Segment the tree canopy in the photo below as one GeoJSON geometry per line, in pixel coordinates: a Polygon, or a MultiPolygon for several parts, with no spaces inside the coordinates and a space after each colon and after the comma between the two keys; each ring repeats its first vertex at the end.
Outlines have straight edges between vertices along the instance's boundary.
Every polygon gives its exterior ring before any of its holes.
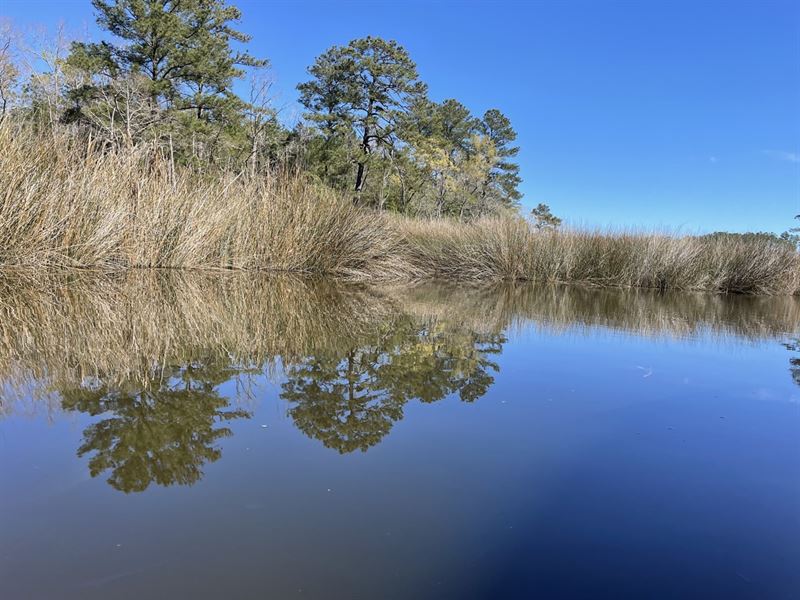
{"type": "Polygon", "coordinates": [[[242,13],[228,0],[91,0],[104,38],[56,45],[58,50],[41,54],[45,68],[22,81],[10,35],[0,30],[0,118],[12,111],[40,127],[71,126],[110,148],[144,146],[166,154],[177,163],[206,173],[218,169],[239,170],[253,177],[281,170],[298,172],[350,196],[360,205],[421,216],[450,216],[464,219],[517,210],[521,195],[515,131],[509,118],[495,107],[478,116],[457,99],[432,100],[413,59],[398,41],[369,36],[326,49],[308,69],[309,78],[297,86],[304,111],[302,121],[290,127],[278,120],[278,110],[271,104],[268,60],[254,57],[245,49],[251,37],[237,27],[242,13]],[[246,78],[250,81],[250,94],[243,93],[246,78]]]}
{"type": "Polygon", "coordinates": [[[326,184],[344,189],[351,185],[360,203],[404,212],[471,217],[516,207],[521,197],[519,167],[512,160],[519,150],[511,145],[516,136],[509,119],[497,109],[488,110],[482,119],[474,117],[466,106],[453,98],[436,103],[427,97],[425,84],[420,81],[416,66],[405,49],[396,42],[369,37],[352,41],[346,46],[335,46],[319,56],[308,71],[312,78],[298,86],[312,133],[307,162],[318,167],[313,170],[326,184]]]}
{"type": "Polygon", "coordinates": [[[318,57],[309,70],[312,79],[298,86],[301,96],[301,103],[308,109],[307,118],[313,123],[318,124],[329,139],[337,135],[354,136],[359,151],[354,160],[356,167],[354,186],[355,192],[362,192],[366,181],[368,160],[373,155],[386,155],[395,145],[398,119],[412,101],[425,93],[426,87],[418,78],[416,66],[405,49],[396,42],[373,37],[352,40],[346,47],[334,46],[318,57]]]}
{"type": "Polygon", "coordinates": [[[111,78],[127,75],[143,75],[146,79],[146,92],[154,104],[193,112],[200,118],[226,118],[226,108],[241,106],[242,102],[232,91],[233,80],[244,75],[239,66],[263,66],[267,61],[255,59],[246,52],[233,51],[231,42],[248,42],[250,37],[233,28],[232,24],[240,19],[240,11],[221,0],[93,0],[98,24],[123,42],[73,43],[69,62],[74,66],[111,78]]]}

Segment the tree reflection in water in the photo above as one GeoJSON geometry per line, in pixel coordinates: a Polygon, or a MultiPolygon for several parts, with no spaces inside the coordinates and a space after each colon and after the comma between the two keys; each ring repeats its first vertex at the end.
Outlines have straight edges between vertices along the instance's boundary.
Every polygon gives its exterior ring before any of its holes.
{"type": "MultiPolygon", "coordinates": [[[[364,450],[378,444],[403,415],[404,404],[416,399],[430,404],[456,392],[464,402],[471,402],[485,394],[493,382],[498,366],[490,357],[501,352],[505,337],[499,333],[487,334],[430,321],[420,325],[409,317],[402,317],[379,329],[372,337],[349,340],[349,345],[335,350],[330,348],[298,361],[286,361],[281,397],[290,402],[289,413],[298,428],[306,435],[341,453],[364,450]]],[[[111,384],[100,378],[87,384],[59,389],[63,409],[104,417],[84,430],[78,456],[90,455],[89,467],[92,478],[109,471],[108,484],[123,492],[142,492],[153,483],[160,485],[192,485],[202,478],[204,465],[222,457],[218,441],[233,434],[226,422],[251,416],[247,410],[233,408],[218,387],[245,374],[261,373],[261,369],[243,369],[224,354],[161,371],[145,380],[127,380],[111,384]]]]}
{"type": "Polygon", "coordinates": [[[26,406],[56,414],[61,409],[86,413],[96,419],[85,430],[79,454],[88,457],[92,476],[107,474],[109,485],[126,492],[143,491],[151,485],[190,485],[202,478],[204,466],[221,458],[220,440],[232,434],[231,422],[248,417],[236,394],[222,389],[222,383],[262,375],[266,366],[283,365],[281,395],[296,426],[306,435],[341,453],[369,449],[385,438],[410,401],[435,402],[452,394],[469,403],[487,393],[499,368],[495,360],[506,342],[504,333],[516,323],[530,323],[557,332],[572,328],[601,327],[643,336],[706,337],[783,341],[790,352],[790,376],[800,386],[800,301],[795,298],[755,298],[507,284],[474,288],[436,284],[384,290],[305,278],[135,272],[118,279],[73,278],[38,281],[0,280],[0,417],[26,406]]]}
{"type": "Polygon", "coordinates": [[[797,354],[789,359],[790,366],[790,372],[794,382],[798,385],[800,385],[800,338],[795,338],[783,344],[790,351],[797,354]]]}
{"type": "Polygon", "coordinates": [[[498,370],[498,365],[490,360],[490,356],[501,352],[505,337],[501,334],[483,334],[468,330],[448,330],[440,324],[428,323],[419,328],[411,319],[403,319],[377,335],[371,342],[339,352],[313,356],[287,367],[281,396],[290,403],[289,413],[299,429],[309,437],[320,440],[325,446],[346,453],[359,449],[364,451],[380,442],[396,421],[402,419],[405,404],[415,399],[425,402],[435,402],[452,393],[458,393],[462,401],[471,402],[485,394],[495,379],[490,373],[498,370]]]}
{"type": "Polygon", "coordinates": [[[221,453],[215,442],[233,434],[229,428],[221,425],[232,420],[251,416],[246,410],[230,408],[229,400],[220,394],[218,386],[239,374],[240,370],[220,360],[197,362],[175,368],[139,384],[128,381],[113,386],[100,382],[95,385],[61,391],[63,409],[83,412],[93,416],[109,415],[85,429],[83,443],[78,450],[79,457],[93,453],[88,463],[92,478],[110,470],[108,482],[113,488],[127,493],[144,491],[152,482],[162,486],[195,484],[203,475],[203,465],[219,460],[221,453]]]}

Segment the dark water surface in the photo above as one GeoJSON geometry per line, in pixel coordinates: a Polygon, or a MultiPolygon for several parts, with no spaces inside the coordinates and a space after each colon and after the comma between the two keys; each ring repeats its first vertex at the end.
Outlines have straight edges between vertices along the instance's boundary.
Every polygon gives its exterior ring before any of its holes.
{"type": "Polygon", "coordinates": [[[800,598],[800,301],[524,286],[471,289],[441,286],[375,290],[276,278],[139,275],[111,281],[0,282],[0,598],[432,598],[800,598]]]}

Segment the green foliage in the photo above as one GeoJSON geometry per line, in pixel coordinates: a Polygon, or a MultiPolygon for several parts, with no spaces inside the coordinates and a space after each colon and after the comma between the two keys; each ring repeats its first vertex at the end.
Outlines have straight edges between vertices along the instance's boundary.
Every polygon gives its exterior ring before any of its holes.
{"type": "MultiPolygon", "coordinates": [[[[800,251],[800,227],[795,227],[787,230],[780,235],[780,239],[795,246],[800,251]]],[[[800,220],[800,215],[797,215],[793,218],[800,220]]]]}
{"type": "Polygon", "coordinates": [[[718,231],[700,236],[701,239],[711,241],[716,240],[729,241],[734,242],[739,241],[747,243],[754,243],[758,244],[765,243],[795,243],[786,237],[790,234],[786,232],[780,235],[769,232],[730,232],[718,231]]]}
{"type": "Polygon", "coordinates": [[[247,54],[232,51],[231,42],[247,42],[250,38],[232,27],[230,23],[239,20],[241,11],[218,0],[92,0],[101,27],[127,43],[119,46],[105,41],[98,44],[74,43],[69,61],[76,67],[112,78],[125,74],[143,74],[148,80],[147,95],[156,103],[181,110],[190,110],[211,120],[224,118],[228,109],[241,107],[241,101],[231,90],[233,80],[244,75],[239,66],[261,66],[266,63],[247,54]]]}
{"type": "Polygon", "coordinates": [[[404,48],[395,42],[370,37],[350,42],[347,46],[331,48],[319,57],[309,71],[313,79],[298,86],[308,121],[318,134],[309,145],[307,159],[312,171],[324,182],[340,189],[354,189],[361,203],[400,211],[468,218],[505,208],[515,208],[520,196],[518,166],[510,160],[519,150],[511,145],[516,136],[508,119],[497,110],[488,111],[483,120],[475,118],[466,107],[453,98],[438,104],[425,97],[425,86],[419,80],[415,65],[404,48]]]}
{"type": "Polygon", "coordinates": [[[241,372],[224,360],[213,359],[207,362],[182,365],[165,374],[159,374],[144,384],[129,382],[113,386],[100,381],[96,386],[61,390],[63,409],[105,416],[85,429],[83,443],[78,451],[79,457],[91,453],[89,468],[93,477],[110,470],[108,482],[113,488],[127,493],[144,491],[152,482],[162,486],[179,485],[192,485],[202,477],[204,464],[217,461],[222,455],[215,444],[219,439],[232,435],[229,428],[216,425],[230,420],[249,417],[249,413],[238,409],[228,410],[229,401],[218,393],[218,386],[241,372]]]}
{"type": "Polygon", "coordinates": [[[404,120],[403,133],[411,159],[424,175],[428,189],[423,191],[437,216],[459,212],[463,216],[468,204],[475,204],[483,182],[488,172],[487,160],[479,162],[484,156],[480,150],[494,151],[475,136],[477,122],[471,115],[468,109],[454,99],[445,100],[441,105],[422,97],[414,104],[404,120]]]}
{"type": "Polygon", "coordinates": [[[531,210],[531,215],[534,221],[534,227],[539,230],[546,229],[554,229],[560,227],[562,220],[554,215],[553,215],[548,205],[540,202],[535,208],[531,210]]]}
{"type": "Polygon", "coordinates": [[[363,192],[370,166],[386,158],[397,141],[396,131],[399,119],[408,104],[425,93],[426,87],[418,78],[416,66],[405,49],[396,42],[373,37],[352,40],[347,46],[334,46],[318,57],[309,69],[312,80],[298,85],[301,103],[306,107],[309,121],[317,125],[328,145],[337,142],[346,146],[354,137],[360,152],[354,156],[355,169],[354,190],[358,193],[363,192]]]}
{"type": "Polygon", "coordinates": [[[244,123],[248,104],[233,92],[233,82],[245,74],[244,67],[262,68],[268,63],[233,49],[232,44],[247,42],[250,38],[231,25],[240,19],[240,11],[223,0],[93,0],[99,26],[123,42],[73,43],[67,64],[83,75],[81,84],[67,91],[72,105],[65,115],[67,121],[83,121],[108,127],[116,121],[127,131],[135,128],[139,139],[147,130],[152,136],[170,139],[170,151],[184,157],[194,153],[204,160],[218,159],[221,146],[247,147],[244,123]]]}
{"type": "Polygon", "coordinates": [[[290,131],[282,126],[271,103],[265,60],[256,59],[241,48],[251,39],[235,27],[241,12],[226,0],[92,0],[99,27],[109,35],[99,42],[72,42],[68,55],[62,49],[48,55],[45,71],[31,75],[24,86],[16,84],[17,70],[0,36],[0,117],[8,94],[23,86],[28,96],[28,122],[43,129],[68,125],[104,148],[146,148],[169,158],[172,173],[178,165],[212,177],[222,171],[246,172],[250,177],[277,170],[297,170],[334,189],[351,193],[358,204],[414,215],[457,217],[467,221],[484,215],[517,210],[521,196],[515,132],[508,118],[495,108],[478,118],[456,99],[432,102],[408,51],[396,41],[367,36],[324,51],[308,69],[310,79],[298,86],[305,120],[290,131]],[[251,94],[236,95],[233,83],[249,75],[251,94]]]}
{"type": "Polygon", "coordinates": [[[497,159],[493,165],[489,179],[494,193],[504,205],[513,206],[521,199],[522,195],[517,188],[521,181],[519,174],[519,166],[510,160],[518,154],[520,148],[510,145],[516,140],[516,133],[513,129],[509,119],[497,109],[491,109],[485,113],[481,125],[483,132],[495,146],[497,153],[497,159]]]}
{"type": "Polygon", "coordinates": [[[517,202],[521,195],[516,188],[520,180],[510,177],[519,168],[507,159],[519,150],[508,146],[509,141],[516,136],[507,119],[497,110],[487,111],[489,122],[473,117],[468,109],[453,98],[437,103],[421,98],[413,105],[403,121],[402,136],[407,145],[405,149],[415,167],[423,176],[416,203],[417,211],[438,216],[455,215],[461,218],[472,218],[509,209],[516,210],[517,202]],[[506,124],[501,132],[498,128],[498,123],[506,124]]]}

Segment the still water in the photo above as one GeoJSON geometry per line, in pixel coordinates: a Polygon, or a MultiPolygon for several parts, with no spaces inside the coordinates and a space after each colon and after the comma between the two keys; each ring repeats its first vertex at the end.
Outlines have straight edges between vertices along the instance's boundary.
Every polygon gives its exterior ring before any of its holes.
{"type": "Polygon", "coordinates": [[[800,300],[522,286],[471,288],[432,285],[376,289],[283,278],[142,274],[111,280],[1,281],[0,298],[0,598],[329,598],[363,599],[604,598],[800,598],[800,300]]]}

